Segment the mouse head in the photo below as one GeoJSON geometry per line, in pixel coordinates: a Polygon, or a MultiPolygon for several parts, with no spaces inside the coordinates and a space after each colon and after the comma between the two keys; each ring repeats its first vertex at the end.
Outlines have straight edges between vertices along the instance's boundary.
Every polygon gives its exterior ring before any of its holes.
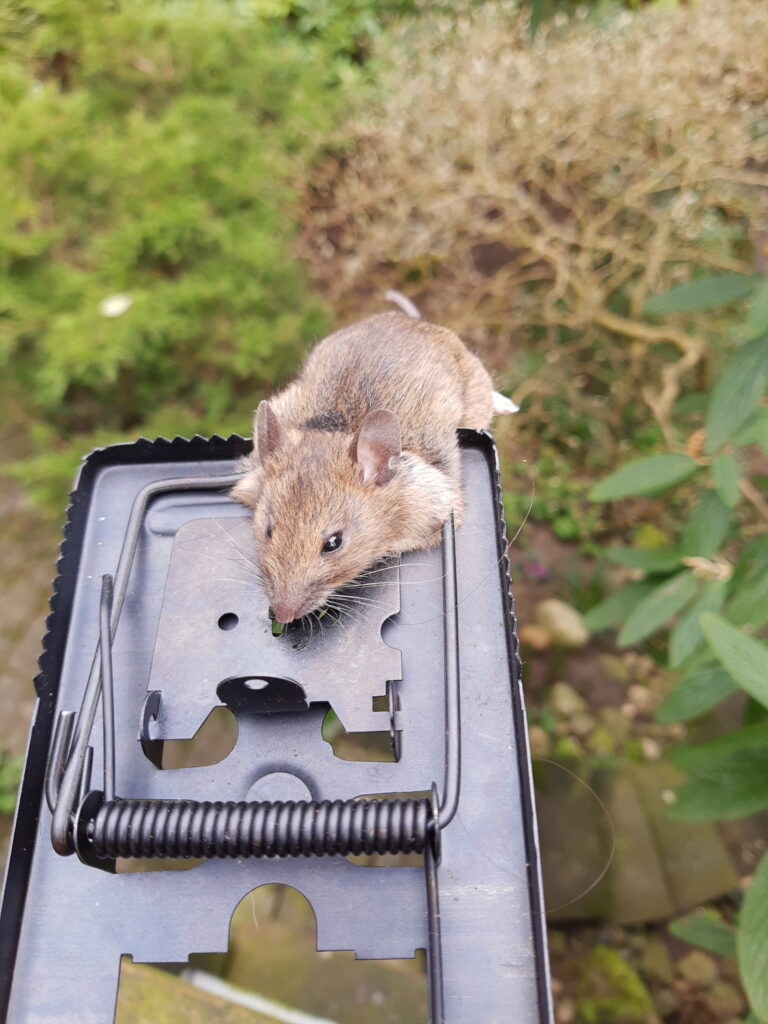
{"type": "Polygon", "coordinates": [[[252,509],[256,556],[263,584],[276,618],[285,624],[327,604],[333,592],[356,578],[383,556],[437,543],[441,523],[452,507],[446,475],[416,456],[402,450],[400,426],[396,416],[386,409],[368,413],[355,434],[286,428],[266,400],[259,405],[255,421],[252,467],[232,491],[232,496],[252,509]]]}

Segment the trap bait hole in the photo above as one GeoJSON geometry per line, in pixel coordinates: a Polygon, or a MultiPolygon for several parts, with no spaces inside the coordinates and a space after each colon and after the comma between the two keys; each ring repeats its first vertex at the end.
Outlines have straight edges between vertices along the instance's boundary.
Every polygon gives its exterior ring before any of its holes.
{"type": "Polygon", "coordinates": [[[331,746],[335,757],[345,761],[395,763],[396,759],[387,723],[384,731],[348,733],[332,708],[329,708],[323,719],[321,729],[323,740],[331,746]]]}
{"type": "Polygon", "coordinates": [[[233,630],[239,623],[239,617],[234,613],[228,612],[221,615],[218,620],[218,628],[225,631],[233,630]]]}
{"type": "Polygon", "coordinates": [[[267,884],[247,893],[236,907],[231,920],[227,953],[193,953],[185,964],[137,964],[128,955],[122,956],[115,1024],[128,1024],[159,1019],[158,1007],[169,1008],[169,1018],[180,1021],[205,1020],[267,1020],[246,1001],[251,993],[284,1006],[282,1020],[387,1021],[418,1022],[427,1020],[426,961],[420,949],[412,959],[357,960],[353,951],[316,952],[316,918],[311,904],[295,887],[279,884],[267,884]]]}
{"type": "Polygon", "coordinates": [[[270,676],[248,676],[225,679],[217,687],[216,693],[221,702],[236,713],[263,714],[304,711],[308,708],[304,689],[295,681],[284,677],[270,676]]]}

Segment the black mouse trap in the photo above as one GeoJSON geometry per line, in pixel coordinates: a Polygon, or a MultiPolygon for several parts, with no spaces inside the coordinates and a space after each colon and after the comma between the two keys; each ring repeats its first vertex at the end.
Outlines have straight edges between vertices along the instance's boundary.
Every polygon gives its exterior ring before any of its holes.
{"type": "Polygon", "coordinates": [[[226,952],[231,914],[246,894],[267,883],[285,883],[306,896],[316,916],[318,950],[351,950],[364,959],[407,958],[426,950],[431,1024],[544,1024],[551,1016],[534,808],[495,449],[488,434],[461,431],[466,517],[460,529],[444,524],[442,545],[380,564],[348,598],[349,615],[329,613],[305,628],[294,624],[275,636],[265,596],[255,581],[248,515],[226,494],[249,443],[240,437],[146,442],[97,449],[85,462],[72,498],[36,688],[38,696],[8,860],[0,929],[1,1011],[12,1024],[113,1021],[122,954],[140,963],[184,964],[192,953],[226,952]],[[228,755],[213,765],[163,769],[163,744],[194,737],[214,708],[224,705],[237,719],[237,739],[228,755]],[[380,733],[392,748],[389,761],[340,760],[321,732],[330,707],[347,733],[380,733]],[[406,864],[361,863],[358,855],[413,854],[406,864]],[[189,870],[146,870],[148,862],[195,858],[189,870]]]}

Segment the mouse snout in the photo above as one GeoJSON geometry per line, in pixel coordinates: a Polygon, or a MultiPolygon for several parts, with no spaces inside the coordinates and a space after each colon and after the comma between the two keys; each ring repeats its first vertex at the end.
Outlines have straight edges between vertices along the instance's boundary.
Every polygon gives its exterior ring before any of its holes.
{"type": "Polygon", "coordinates": [[[293,621],[298,617],[300,609],[298,605],[292,606],[288,604],[276,603],[272,606],[275,619],[282,624],[287,624],[293,621]]]}
{"type": "Polygon", "coordinates": [[[276,620],[283,624],[288,624],[306,613],[306,596],[296,588],[290,588],[276,594],[272,604],[272,609],[276,620]]]}

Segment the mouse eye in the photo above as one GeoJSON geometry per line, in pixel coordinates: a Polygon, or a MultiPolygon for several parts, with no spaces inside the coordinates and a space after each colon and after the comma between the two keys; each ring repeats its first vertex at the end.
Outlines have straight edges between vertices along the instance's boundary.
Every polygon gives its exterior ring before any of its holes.
{"type": "Polygon", "coordinates": [[[322,547],[322,553],[329,553],[338,550],[342,545],[342,533],[335,533],[326,539],[322,547]]]}
{"type": "Polygon", "coordinates": [[[273,531],[273,527],[271,523],[268,523],[265,529],[265,534],[266,540],[270,540],[272,536],[273,531]]]}

